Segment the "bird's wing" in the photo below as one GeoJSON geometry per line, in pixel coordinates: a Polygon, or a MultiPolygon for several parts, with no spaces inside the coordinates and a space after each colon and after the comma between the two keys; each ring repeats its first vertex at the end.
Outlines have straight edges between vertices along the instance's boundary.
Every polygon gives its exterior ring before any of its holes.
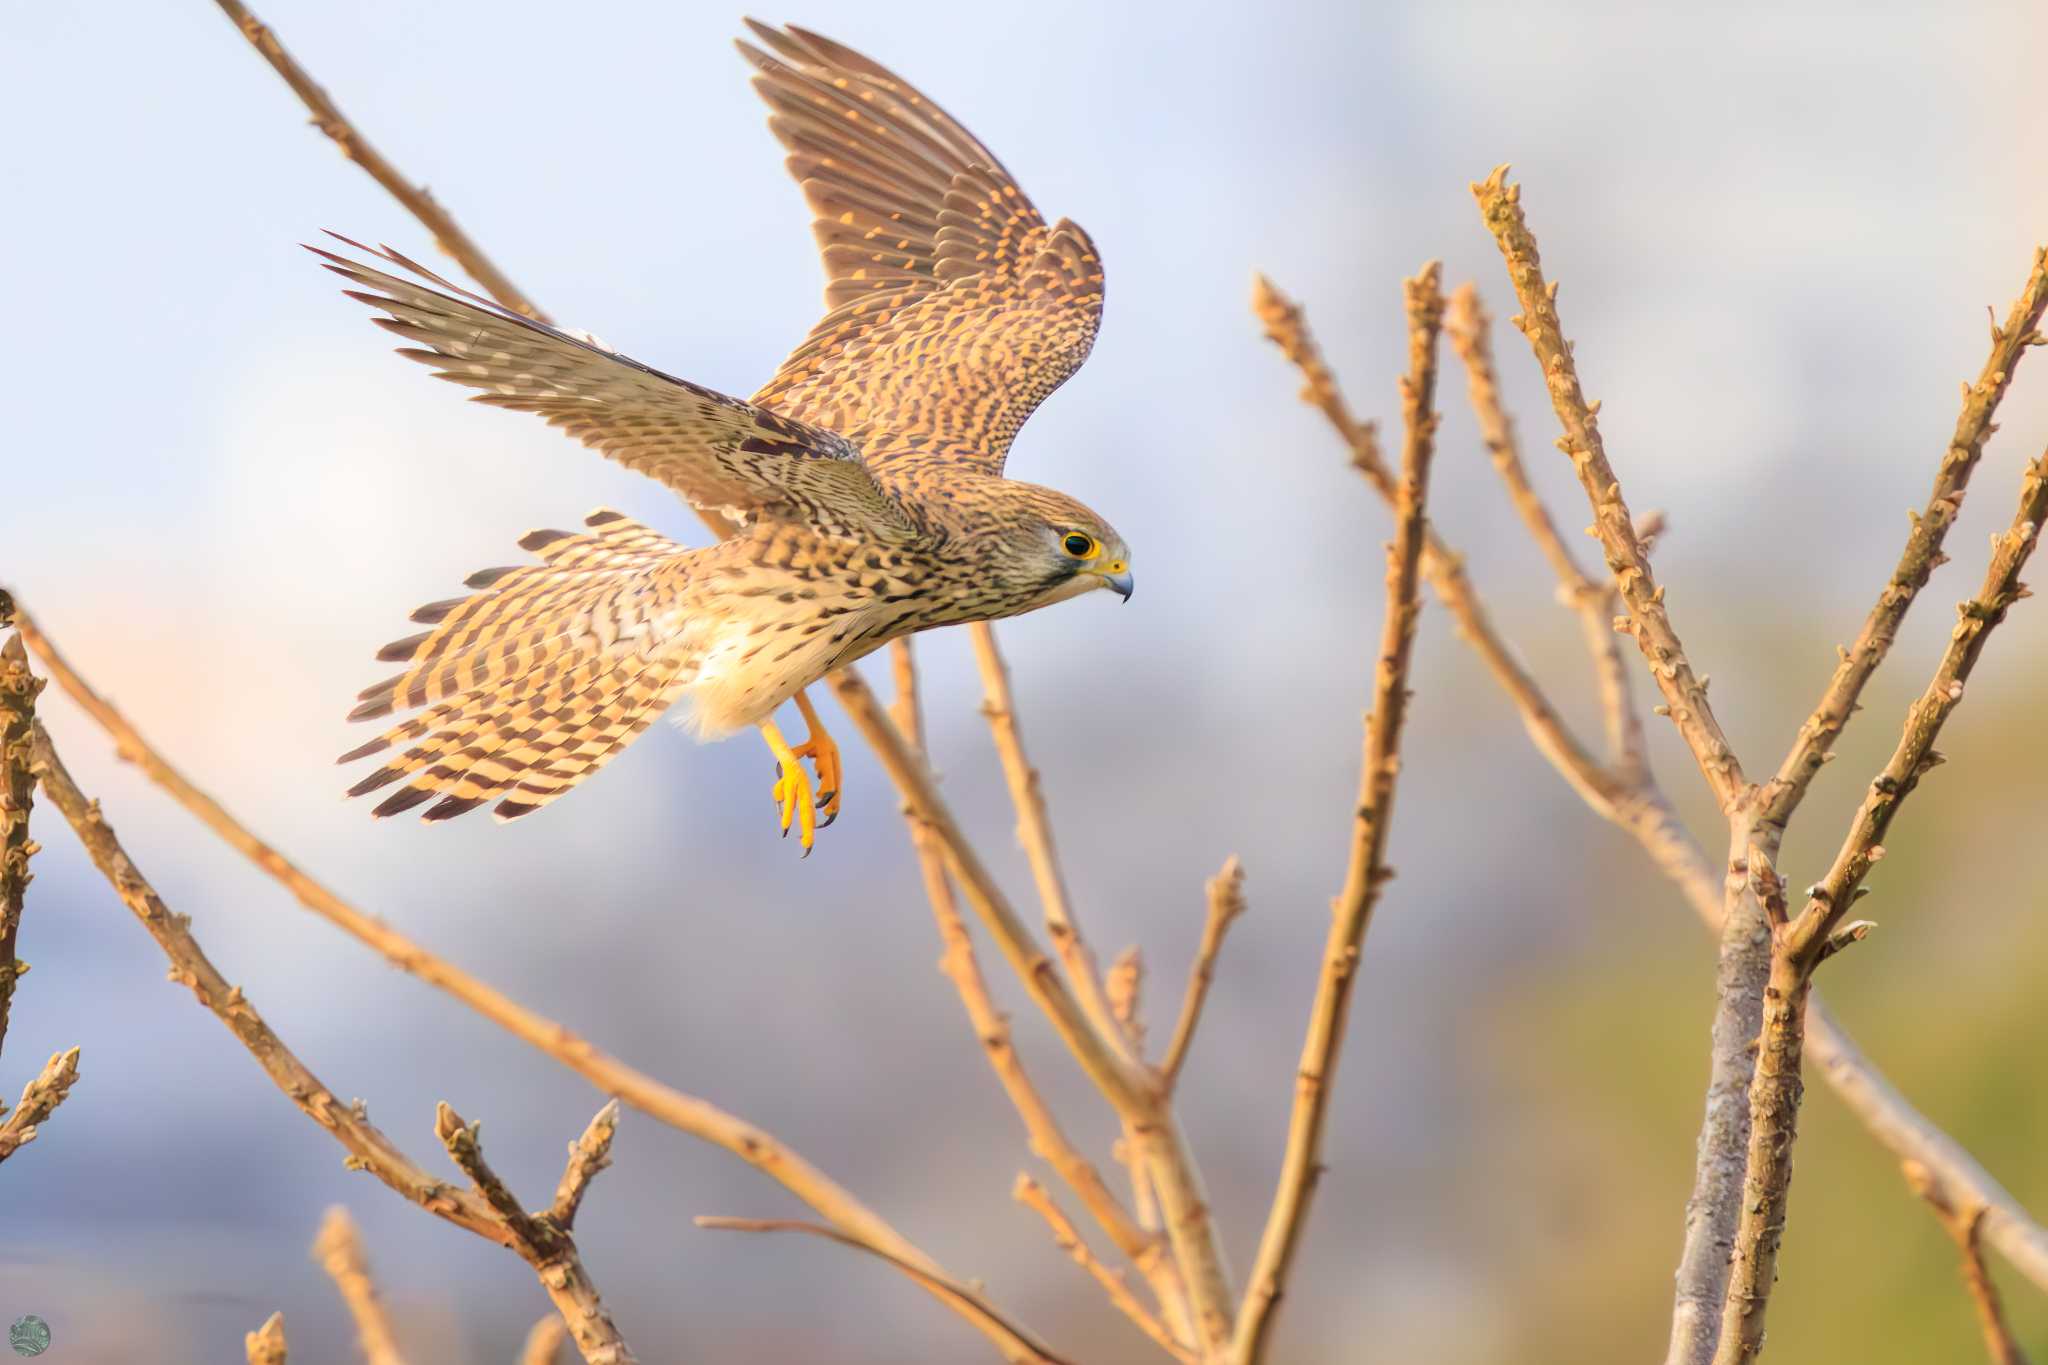
{"type": "Polygon", "coordinates": [[[827,274],[827,314],[754,401],[855,436],[871,463],[936,458],[975,460],[999,472],[1017,431],[1042,400],[1084,363],[1099,325],[1103,296],[1101,264],[1085,231],[1065,219],[1050,227],[993,154],[948,114],[900,77],[840,44],[794,26],[780,30],[748,21],[766,51],[741,41],[740,50],[759,70],[753,84],[771,108],[770,127],[790,153],[786,164],[808,198],[827,274]]]}
{"type": "Polygon", "coordinates": [[[741,525],[760,519],[799,522],[831,533],[866,538],[904,530],[902,509],[880,489],[853,442],[836,433],[666,375],[629,358],[523,317],[459,288],[389,248],[377,250],[339,239],[415,276],[408,279],[311,246],[334,272],[362,287],[344,292],[384,314],[374,321],[413,344],[398,353],[435,368],[436,377],[479,390],[472,401],[536,414],[617,462],[663,482],[697,507],[718,511],[741,525]]]}

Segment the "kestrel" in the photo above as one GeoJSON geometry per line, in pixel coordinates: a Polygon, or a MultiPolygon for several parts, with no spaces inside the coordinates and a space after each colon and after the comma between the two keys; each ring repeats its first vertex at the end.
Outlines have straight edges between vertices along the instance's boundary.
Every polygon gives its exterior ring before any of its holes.
{"type": "Polygon", "coordinates": [[[666,375],[584,336],[536,323],[452,284],[393,251],[347,244],[403,271],[398,275],[314,248],[409,346],[399,351],[494,406],[531,412],[736,528],[721,543],[690,550],[611,510],[592,513],[583,532],[534,531],[518,542],[543,562],[473,574],[470,595],[424,606],[412,618],[428,628],[379,652],[405,671],[361,693],[352,721],[420,711],[340,760],[403,749],[349,790],[352,797],[402,782],[373,812],[385,816],[427,804],[425,820],[446,820],[494,800],[501,821],[532,813],[591,775],[679,699],[700,738],[756,725],[776,757],[778,820],[809,852],[821,808],[829,825],[842,799],[839,756],[802,689],[892,640],[930,627],[1013,616],[1102,587],[1130,597],[1129,549],[1108,522],[1067,494],[1004,477],[1005,457],[1022,423],[1087,358],[1100,321],[1104,278],[1089,236],[1067,219],[1048,225],[994,155],[909,83],[840,44],[801,29],[749,24],[765,50],[740,42],[810,208],[828,279],[826,316],[749,402],[666,375]],[[793,697],[810,730],[803,744],[788,743],[773,714],[793,697]],[[818,769],[816,800],[802,758],[818,769]]]}

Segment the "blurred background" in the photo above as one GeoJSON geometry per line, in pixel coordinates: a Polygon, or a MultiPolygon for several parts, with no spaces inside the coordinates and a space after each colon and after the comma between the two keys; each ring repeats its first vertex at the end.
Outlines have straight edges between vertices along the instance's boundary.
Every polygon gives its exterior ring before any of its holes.
{"type": "MultiPolygon", "coordinates": [[[[1892,565],[1987,343],[2048,227],[2038,5],[1734,7],[1676,17],[1601,5],[992,6],[817,2],[794,17],[897,67],[977,130],[1047,212],[1084,222],[1109,262],[1109,315],[1091,365],[1030,424],[1011,467],[1103,509],[1137,549],[1133,603],[1091,598],[1002,628],[1083,922],[1103,956],[1141,942],[1163,1038],[1200,928],[1203,879],[1238,852],[1253,908],[1232,937],[1181,1096],[1234,1264],[1248,1266],[1272,1183],[1330,895],[1341,878],[1388,523],[1247,311],[1254,268],[1300,299],[1359,410],[1390,417],[1404,349],[1398,280],[1430,256],[1513,311],[1466,184],[1511,158],[1630,502],[1671,516],[1657,559],[1676,619],[1750,768],[1772,768],[1892,565]]],[[[892,790],[847,725],[847,809],[807,863],[772,835],[768,759],[751,737],[704,748],[662,725],[572,799],[521,825],[380,823],[339,800],[345,709],[411,608],[603,503],[690,540],[698,525],[670,496],[523,417],[468,406],[400,361],[295,243],[328,227],[425,255],[427,235],[308,125],[302,108],[211,4],[6,7],[0,33],[0,248],[11,262],[0,574],[84,672],[185,772],[347,897],[638,1065],[771,1129],[1077,1359],[1142,1359],[1150,1351],[1007,1194],[1028,1152],[947,984],[892,790]]],[[[1564,787],[1434,605],[1425,613],[1390,889],[1370,936],[1304,1265],[1282,1318],[1282,1359],[1643,1361],[1662,1352],[1707,1063],[1713,945],[1671,889],[1564,787]]],[[[43,816],[2,1085],[11,1097],[50,1051],[81,1044],[83,1080],[38,1141],[1,1170],[0,1317],[42,1314],[65,1361],[219,1361],[280,1307],[299,1359],[351,1359],[345,1311],[305,1251],[326,1204],[348,1204],[414,1360],[504,1362],[546,1303],[525,1266],[358,1176],[182,989],[52,816],[43,816]]],[[[819,278],[806,221],[717,5],[268,2],[260,12],[375,143],[445,203],[555,316],[676,374],[747,394],[818,314],[819,278]]],[[[2037,1212],[2048,1213],[2044,898],[2038,873],[2048,615],[2028,604],[1999,632],[1864,908],[1882,927],[1824,975],[1843,1021],[1903,1089],[2037,1212]]],[[[482,1121],[497,1168],[538,1201],[599,1095],[313,918],[149,787],[53,688],[43,709],[60,746],[165,897],[313,1069],[435,1170],[434,1100],[482,1121]]],[[[981,1339],[881,1266],[824,1243],[697,1231],[691,1214],[800,1215],[796,1203],[738,1161],[629,1112],[579,1225],[587,1261],[643,1360],[989,1359],[981,1339]]],[[[1818,1082],[1809,1090],[1772,1358],[1915,1363],[1979,1351],[1949,1242],[1877,1147],[1818,1082]]],[[[2047,357],[2022,372],[1938,577],[1785,850],[1794,886],[1816,879],[1931,664],[2048,427],[2047,357]]],[[[1448,360],[1435,512],[1522,649],[1576,719],[1593,719],[1581,640],[1485,461],[1448,360]]],[[[933,745],[949,797],[1021,902],[1030,895],[964,638],[922,642],[933,745]]],[[[999,980],[1029,1064],[1090,1150],[1106,1159],[1112,1124],[1025,999],[999,980]]],[[[1508,332],[1497,345],[1536,477],[1572,528],[1584,517],[1525,348],[1508,332]]],[[[1713,811],[1662,723],[1653,731],[1665,783],[1712,841],[1713,811]]],[[[2048,1304],[1993,1260],[2025,1342],[2048,1352],[2048,1304]]]]}

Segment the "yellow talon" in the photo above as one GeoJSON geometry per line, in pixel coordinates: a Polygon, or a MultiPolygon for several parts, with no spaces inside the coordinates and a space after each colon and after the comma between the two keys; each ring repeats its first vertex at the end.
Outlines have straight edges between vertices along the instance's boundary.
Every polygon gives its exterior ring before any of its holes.
{"type": "Polygon", "coordinates": [[[818,804],[825,814],[823,825],[829,826],[839,813],[843,788],[843,776],[839,747],[826,730],[805,693],[799,690],[794,699],[807,725],[808,735],[805,741],[793,747],[794,754],[812,759],[818,775],[819,791],[818,804]]]}
{"type": "Polygon", "coordinates": [[[760,724],[764,738],[777,758],[778,776],[772,794],[779,808],[781,833],[786,837],[793,823],[797,826],[801,846],[806,857],[813,846],[816,826],[816,814],[809,780],[796,750],[792,748],[771,719],[760,724]]]}

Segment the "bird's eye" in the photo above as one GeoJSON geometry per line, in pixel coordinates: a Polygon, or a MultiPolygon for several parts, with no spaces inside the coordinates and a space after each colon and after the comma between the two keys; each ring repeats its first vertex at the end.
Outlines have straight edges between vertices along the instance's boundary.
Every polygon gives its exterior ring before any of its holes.
{"type": "Polygon", "coordinates": [[[1064,550],[1071,556],[1078,559],[1085,559],[1095,556],[1098,548],[1094,539],[1085,534],[1076,532],[1065,536],[1062,543],[1064,550]]]}

